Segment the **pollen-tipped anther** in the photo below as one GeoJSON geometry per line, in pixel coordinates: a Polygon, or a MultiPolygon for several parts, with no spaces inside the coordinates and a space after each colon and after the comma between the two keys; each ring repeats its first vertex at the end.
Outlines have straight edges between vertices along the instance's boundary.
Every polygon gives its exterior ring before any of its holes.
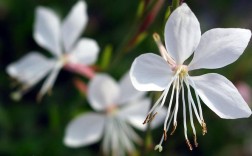
{"type": "Polygon", "coordinates": [[[177,126],[177,122],[175,122],[173,126],[172,133],[171,131],[170,135],[173,135],[175,131],[177,126]]]}
{"type": "Polygon", "coordinates": [[[152,122],[152,121],[155,117],[157,114],[157,112],[155,112],[151,117],[148,122],[148,123],[152,122]]]}
{"type": "Polygon", "coordinates": [[[164,128],[163,134],[164,136],[164,141],[168,140],[167,139],[167,132],[164,128]]]}
{"type": "Polygon", "coordinates": [[[146,118],[143,123],[144,124],[148,123],[149,121],[150,115],[152,114],[148,114],[146,118]]]}
{"type": "Polygon", "coordinates": [[[207,132],[207,129],[206,124],[203,119],[202,121],[202,133],[204,136],[207,132]]]}
{"type": "Polygon", "coordinates": [[[156,112],[152,115],[153,114],[148,114],[146,118],[143,123],[144,124],[149,123],[154,119],[157,114],[157,112],[156,112]]]}
{"type": "Polygon", "coordinates": [[[188,147],[191,151],[193,150],[192,146],[189,140],[187,139],[186,138],[186,143],[188,147]]]}
{"type": "Polygon", "coordinates": [[[195,147],[198,147],[198,144],[196,135],[194,135],[194,143],[195,147]]]}

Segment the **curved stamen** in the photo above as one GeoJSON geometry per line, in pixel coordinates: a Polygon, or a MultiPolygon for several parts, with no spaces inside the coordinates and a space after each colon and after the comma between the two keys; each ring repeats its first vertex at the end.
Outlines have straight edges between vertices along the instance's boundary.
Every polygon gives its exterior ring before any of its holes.
{"type": "MultiPolygon", "coordinates": [[[[168,107],[166,116],[164,124],[164,128],[165,136],[166,136],[166,132],[168,132],[166,130],[167,124],[170,114],[171,107],[174,95],[175,85],[174,83],[173,85],[171,96],[168,107]]],[[[173,82],[175,83],[177,82],[173,82]]],[[[166,141],[166,137],[165,138],[166,141]]],[[[171,117],[172,119],[172,116],[171,117]]]]}
{"type": "Polygon", "coordinates": [[[198,146],[196,134],[196,132],[193,119],[192,110],[192,105],[190,101],[189,103],[189,107],[190,121],[191,126],[193,131],[194,137],[194,143],[197,148],[198,146]]]}
{"type": "Polygon", "coordinates": [[[185,96],[183,82],[183,77],[181,81],[182,92],[182,96],[183,110],[183,119],[184,129],[184,133],[186,141],[187,144],[190,150],[192,150],[193,149],[188,138],[187,133],[187,127],[186,120],[187,122],[186,117],[186,109],[185,100],[185,96]]]}
{"type": "MultiPolygon", "coordinates": [[[[181,70],[180,68],[173,77],[169,83],[166,88],[163,92],[159,98],[155,103],[151,109],[148,113],[148,114],[144,122],[142,123],[144,124],[148,123],[155,117],[152,114],[152,113],[156,108],[159,104],[161,105],[160,106],[158,110],[157,111],[157,112],[162,108],[164,104],[168,93],[171,85],[178,76],[181,70]],[[163,101],[160,103],[161,99],[163,101]]],[[[153,114],[156,115],[156,113],[153,114]]]]}
{"type": "MultiPolygon", "coordinates": [[[[163,134],[161,139],[158,145],[156,145],[154,149],[157,150],[158,148],[160,153],[162,150],[162,144],[165,138],[165,135],[163,134]]],[[[165,129],[166,133],[168,131],[172,120],[172,118],[169,118],[168,124],[167,125],[165,129]]],[[[172,116],[174,116],[175,110],[174,108],[171,115],[172,116]]]]}
{"type": "Polygon", "coordinates": [[[188,95],[188,101],[191,105],[192,104],[194,111],[195,114],[197,119],[200,124],[201,125],[202,125],[202,121],[199,116],[196,106],[192,97],[191,90],[190,92],[190,87],[187,79],[185,79],[186,87],[187,85],[188,95]]]}
{"type": "Polygon", "coordinates": [[[201,104],[199,97],[199,94],[198,94],[196,86],[193,80],[192,81],[188,75],[188,79],[192,82],[192,86],[194,89],[198,105],[201,117],[201,122],[200,123],[202,127],[202,133],[204,136],[207,132],[207,130],[206,123],[204,121],[203,115],[202,111],[201,104]]]}
{"type": "Polygon", "coordinates": [[[196,97],[198,104],[200,115],[202,121],[204,121],[202,110],[201,104],[198,92],[195,84],[193,80],[192,81],[188,75],[188,79],[192,82],[192,86],[194,89],[196,97]]]}
{"type": "Polygon", "coordinates": [[[173,125],[174,125],[173,132],[172,130],[171,134],[172,136],[175,131],[177,126],[177,116],[179,105],[179,82],[180,80],[178,76],[176,87],[176,98],[175,111],[173,125]]]}
{"type": "Polygon", "coordinates": [[[148,113],[149,114],[151,114],[156,108],[160,103],[160,102],[163,98],[165,96],[166,98],[166,94],[167,94],[169,90],[171,85],[173,82],[175,78],[174,76],[171,81],[161,95],[155,103],[151,109],[148,113]]]}

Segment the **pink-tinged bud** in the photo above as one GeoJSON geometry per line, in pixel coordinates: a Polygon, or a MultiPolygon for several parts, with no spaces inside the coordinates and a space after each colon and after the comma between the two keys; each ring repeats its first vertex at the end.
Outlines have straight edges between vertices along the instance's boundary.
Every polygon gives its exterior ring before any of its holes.
{"type": "Polygon", "coordinates": [[[87,87],[86,83],[81,80],[82,79],[76,78],[73,80],[74,85],[78,91],[79,90],[83,95],[86,95],[87,93],[87,87]]]}
{"type": "MultiPolygon", "coordinates": [[[[159,2],[158,0],[152,9],[146,16],[143,20],[138,29],[134,37],[129,41],[128,46],[130,47],[136,44],[138,40],[140,35],[148,29],[151,24],[152,24],[156,17],[163,5],[164,1],[165,0],[159,0],[159,2]]],[[[148,1],[145,2],[148,3],[148,1]]]]}
{"type": "Polygon", "coordinates": [[[242,81],[238,81],[240,82],[236,83],[236,86],[239,92],[247,103],[250,105],[251,105],[251,100],[252,90],[250,86],[246,83],[242,81]]]}
{"type": "Polygon", "coordinates": [[[65,65],[64,68],[70,71],[77,73],[86,77],[90,79],[92,79],[93,78],[95,74],[94,70],[90,67],[85,65],[79,64],[71,64],[69,63],[65,65]]]}

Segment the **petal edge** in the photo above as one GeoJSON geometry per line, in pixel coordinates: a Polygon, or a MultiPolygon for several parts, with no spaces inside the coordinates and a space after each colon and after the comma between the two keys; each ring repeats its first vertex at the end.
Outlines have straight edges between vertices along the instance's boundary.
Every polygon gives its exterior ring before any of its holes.
{"type": "MultiPolygon", "coordinates": [[[[213,111],[219,116],[222,118],[228,119],[245,118],[250,116],[251,114],[251,110],[248,105],[244,100],[235,87],[230,81],[223,76],[218,74],[212,73],[211,74],[207,74],[199,76],[190,77],[190,80],[194,81],[196,88],[195,88],[203,102],[213,111]]],[[[192,82],[190,81],[190,85],[193,86],[192,82]]]]}

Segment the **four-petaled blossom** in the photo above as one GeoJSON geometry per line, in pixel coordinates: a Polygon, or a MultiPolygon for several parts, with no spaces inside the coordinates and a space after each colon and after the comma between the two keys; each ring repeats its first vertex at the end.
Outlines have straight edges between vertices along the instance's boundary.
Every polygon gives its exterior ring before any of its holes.
{"type": "Polygon", "coordinates": [[[82,38],[78,41],[76,40],[80,37],[81,33],[86,26],[88,21],[86,3],[83,1],[78,1],[74,6],[66,18],[61,24],[60,20],[56,14],[51,10],[47,8],[43,7],[38,7],[36,10],[36,16],[34,28],[34,38],[37,43],[42,47],[49,51],[55,58],[47,58],[37,52],[31,52],[16,62],[12,63],[7,67],[7,71],[9,75],[16,79],[23,84],[20,93],[22,94],[33,86],[37,83],[47,75],[48,76],[43,85],[41,89],[39,95],[39,99],[52,87],[61,68],[67,64],[79,64],[84,66],[92,64],[96,61],[99,50],[97,43],[92,39],[86,38],[82,38]]]}
{"type": "MultiPolygon", "coordinates": [[[[129,125],[129,124],[141,130],[144,130],[146,126],[141,124],[144,119],[146,114],[150,106],[150,99],[144,97],[144,92],[139,92],[133,87],[128,74],[126,74],[118,84],[109,76],[105,74],[98,74],[89,82],[87,98],[91,105],[97,112],[90,112],[82,114],[78,116],[72,121],[67,126],[65,135],[64,140],[65,145],[72,147],[76,147],[85,146],[96,142],[100,140],[103,134],[102,150],[105,154],[120,155],[124,155],[126,151],[128,153],[133,152],[134,148],[134,143],[141,143],[141,139],[134,131],[129,125]]],[[[150,126],[154,127],[161,123],[161,122],[165,117],[165,110],[162,110],[162,114],[157,116],[157,121],[150,126]]]]}
{"type": "Polygon", "coordinates": [[[224,77],[218,74],[212,73],[199,76],[190,76],[187,72],[194,70],[203,68],[208,69],[214,69],[223,67],[235,61],[244,51],[251,37],[251,31],[246,29],[232,28],[225,29],[221,28],[212,29],[206,32],[201,36],[200,24],[194,14],[187,5],[184,3],[174,11],[170,16],[165,26],[165,41],[166,49],[162,44],[158,35],[154,34],[154,38],[160,50],[162,57],[151,53],[144,54],[135,59],[131,67],[130,76],[133,84],[136,89],[143,91],[164,91],[160,97],[149,112],[145,122],[149,122],[153,112],[155,112],[164,105],[168,93],[171,87],[171,97],[169,101],[166,118],[164,124],[164,132],[161,140],[155,149],[161,149],[163,140],[166,140],[170,122],[173,120],[173,129],[171,134],[173,134],[177,125],[177,115],[179,106],[183,107],[183,117],[184,133],[187,144],[192,151],[192,146],[187,136],[186,102],[188,104],[189,114],[191,127],[194,135],[194,143],[197,148],[196,132],[194,125],[193,116],[192,112],[194,111],[196,117],[203,130],[203,135],[207,132],[206,125],[204,121],[201,105],[201,100],[213,111],[222,118],[229,119],[248,117],[251,115],[251,110],[231,82],[224,77]],[[190,63],[186,66],[185,61],[191,56],[194,51],[194,55],[190,63]],[[179,93],[181,96],[181,105],[179,105],[179,93]],[[193,99],[193,93],[196,97],[196,103],[193,99]],[[172,107],[172,102],[175,97],[175,103],[172,107]],[[193,88],[194,92],[190,89],[193,88]]]}

